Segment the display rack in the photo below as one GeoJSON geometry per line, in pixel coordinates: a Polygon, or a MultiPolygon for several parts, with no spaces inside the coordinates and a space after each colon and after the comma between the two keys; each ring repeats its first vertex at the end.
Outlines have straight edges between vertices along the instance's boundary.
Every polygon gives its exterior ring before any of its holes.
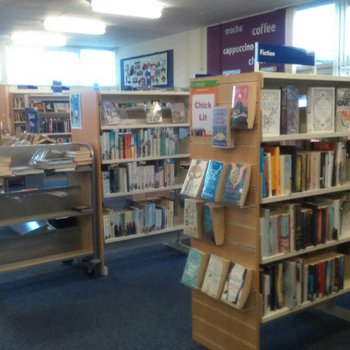
{"type": "Polygon", "coordinates": [[[1,186],[0,199],[0,239],[1,243],[0,262],[0,271],[7,271],[55,261],[71,261],[78,259],[85,262],[89,274],[97,273],[105,275],[104,259],[98,248],[101,243],[97,234],[97,213],[95,192],[94,192],[96,177],[94,162],[94,152],[88,144],[69,144],[39,145],[0,147],[1,170],[0,175],[1,186]],[[88,156],[84,164],[80,161],[76,161],[69,158],[77,152],[83,152],[88,156]]]}
{"type": "Polygon", "coordinates": [[[190,136],[190,154],[192,159],[215,160],[227,162],[243,162],[252,165],[252,171],[250,187],[245,207],[241,208],[230,205],[226,206],[225,221],[225,241],[223,246],[214,246],[200,240],[192,239],[192,246],[202,251],[220,256],[234,262],[244,265],[253,271],[252,288],[246,304],[243,310],[238,311],[206,295],[199,290],[193,290],[192,295],[192,334],[195,341],[210,349],[260,349],[260,331],[262,324],[297,311],[329,301],[349,291],[349,272],[348,263],[345,264],[344,289],[302,304],[292,309],[285,307],[264,315],[263,310],[264,300],[261,291],[260,271],[268,263],[285,261],[290,258],[307,257],[328,252],[335,252],[346,249],[349,242],[347,238],[327,242],[314,247],[308,247],[302,250],[278,255],[272,257],[262,258],[260,232],[261,234],[260,219],[262,205],[267,206],[273,203],[283,203],[290,200],[299,201],[310,196],[318,196],[329,193],[337,193],[344,194],[349,192],[349,184],[305,193],[293,193],[289,196],[272,197],[262,199],[261,191],[260,156],[260,149],[263,143],[279,143],[283,141],[310,139],[321,137],[337,138],[350,136],[348,132],[338,132],[319,135],[315,134],[304,134],[284,135],[273,137],[262,137],[262,126],[260,104],[260,90],[264,88],[277,89],[287,85],[293,85],[298,87],[301,94],[306,94],[308,88],[317,86],[342,87],[350,88],[350,79],[338,77],[329,77],[310,75],[297,75],[259,72],[228,76],[221,76],[199,79],[194,81],[216,80],[216,105],[230,108],[232,101],[232,86],[238,84],[255,83],[258,88],[255,123],[253,129],[234,131],[235,148],[231,150],[216,149],[211,147],[211,137],[190,136]]]}
{"type": "MultiPolygon", "coordinates": [[[[179,203],[176,193],[181,187],[186,171],[182,166],[183,161],[188,163],[189,122],[173,123],[169,107],[160,123],[147,123],[146,118],[147,109],[146,104],[150,105],[155,99],[162,105],[179,102],[184,104],[187,114],[188,98],[188,91],[167,91],[151,90],[149,91],[117,91],[81,92],[82,120],[82,130],[76,129],[72,130],[73,141],[88,142],[92,144],[96,153],[98,185],[97,190],[99,213],[99,229],[102,237],[106,236],[104,248],[114,250],[125,249],[164,242],[180,246],[183,232],[182,219],[182,210],[176,206],[174,210],[173,225],[146,233],[139,233],[128,235],[114,236],[110,237],[106,235],[103,215],[107,208],[114,211],[121,210],[126,207],[130,201],[138,202],[152,200],[156,195],[174,198],[174,203],[179,203]],[[116,191],[106,190],[106,182],[103,186],[103,175],[111,169],[126,168],[132,163],[137,166],[150,165],[157,163],[173,163],[175,168],[175,175],[172,182],[159,187],[155,185],[131,188],[126,188],[116,191]],[[102,157],[106,149],[103,136],[109,138],[109,134],[120,135],[127,133],[134,135],[146,132],[151,133],[167,129],[175,134],[176,146],[171,151],[163,153],[159,150],[159,146],[155,146],[152,152],[146,153],[139,150],[130,154],[102,157]],[[120,119],[115,125],[106,123],[104,117],[104,105],[106,101],[118,109],[120,119]]],[[[139,172],[142,168],[137,168],[139,172]]]]}

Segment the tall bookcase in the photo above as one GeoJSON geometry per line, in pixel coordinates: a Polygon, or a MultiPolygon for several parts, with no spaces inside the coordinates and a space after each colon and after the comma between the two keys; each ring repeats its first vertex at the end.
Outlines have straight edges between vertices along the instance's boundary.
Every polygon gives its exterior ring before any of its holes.
{"type": "Polygon", "coordinates": [[[262,259],[261,253],[260,222],[261,208],[272,203],[278,204],[290,201],[301,201],[306,198],[332,193],[346,194],[350,189],[349,184],[323,189],[294,193],[288,196],[283,196],[262,199],[261,192],[260,155],[260,149],[263,144],[279,144],[286,141],[295,140],[308,140],[325,137],[335,139],[350,136],[349,132],[334,132],[326,134],[302,134],[284,135],[273,137],[263,137],[260,104],[260,92],[262,88],[277,89],[287,85],[293,85],[299,88],[299,93],[305,95],[309,87],[350,87],[350,79],[339,77],[334,77],[310,75],[295,75],[279,73],[264,73],[260,72],[229,76],[221,76],[199,79],[194,81],[211,80],[216,80],[217,91],[216,105],[230,107],[232,102],[232,87],[236,84],[255,83],[258,88],[255,123],[253,129],[247,130],[235,130],[234,134],[235,146],[233,150],[212,149],[210,137],[191,136],[190,143],[190,156],[194,159],[208,160],[212,159],[227,162],[241,162],[251,164],[252,168],[250,188],[245,206],[241,208],[230,205],[226,205],[225,220],[225,241],[223,246],[214,246],[199,240],[192,240],[192,246],[200,250],[223,257],[233,262],[239,263],[253,270],[252,288],[247,303],[242,310],[237,310],[196,290],[192,291],[192,334],[194,340],[210,349],[237,349],[244,350],[260,348],[260,328],[264,323],[289,314],[333,299],[337,296],[350,291],[349,269],[345,263],[344,288],[340,290],[312,301],[305,302],[292,309],[284,307],[266,315],[263,312],[263,299],[260,272],[266,264],[273,262],[281,262],[291,258],[307,257],[327,252],[335,252],[346,247],[350,241],[350,238],[338,239],[301,250],[262,259]]]}
{"type": "MultiPolygon", "coordinates": [[[[172,123],[171,114],[164,115],[161,123],[146,123],[145,111],[152,101],[159,101],[161,105],[181,102],[188,108],[188,92],[184,91],[109,91],[93,92],[86,91],[81,93],[82,123],[82,130],[72,129],[73,141],[88,142],[94,147],[97,161],[97,191],[99,211],[99,234],[105,237],[105,230],[104,213],[106,213],[106,208],[117,211],[128,206],[128,201],[153,201],[155,196],[170,196],[174,199],[174,203],[179,201],[175,194],[181,187],[187,171],[179,165],[188,160],[189,123],[172,123]],[[108,184],[104,183],[102,177],[111,168],[127,168],[129,164],[145,165],[158,163],[171,163],[175,164],[175,176],[172,183],[168,183],[163,186],[138,187],[131,190],[130,188],[115,191],[107,190],[108,184]],[[156,130],[169,130],[176,135],[177,145],[172,151],[163,153],[155,145],[156,151],[148,154],[135,153],[127,155],[102,157],[102,152],[106,150],[106,146],[103,142],[105,136],[115,135],[148,133],[158,132],[156,130]],[[103,102],[109,102],[121,110],[122,117],[119,123],[110,125],[103,123],[103,102]]],[[[105,248],[116,250],[165,242],[178,245],[182,238],[183,229],[182,222],[182,211],[179,207],[175,207],[174,222],[172,226],[144,233],[118,236],[105,239],[105,248]]],[[[137,168],[136,173],[142,170],[137,168]]],[[[119,148],[123,147],[119,143],[119,148]]],[[[140,182],[139,178],[136,183],[140,182]]]]}
{"type": "Polygon", "coordinates": [[[16,92],[9,93],[11,129],[12,134],[18,135],[26,131],[25,114],[25,108],[35,108],[38,112],[38,134],[49,137],[57,142],[69,142],[71,138],[70,102],[68,94],[46,94],[32,93],[32,94],[16,92]]]}

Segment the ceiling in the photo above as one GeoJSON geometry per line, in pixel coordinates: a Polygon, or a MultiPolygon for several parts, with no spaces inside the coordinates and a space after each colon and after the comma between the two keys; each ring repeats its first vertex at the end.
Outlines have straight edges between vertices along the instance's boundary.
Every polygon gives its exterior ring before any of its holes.
{"type": "Polygon", "coordinates": [[[108,26],[105,35],[97,36],[77,34],[67,34],[68,39],[67,46],[88,47],[115,48],[149,40],[223,22],[283,7],[310,2],[310,0],[194,0],[158,0],[166,6],[161,18],[156,20],[107,15],[93,12],[87,0],[0,0],[0,42],[10,43],[10,33],[17,30],[43,30],[42,24],[45,17],[66,15],[99,19],[105,22],[108,26]]]}

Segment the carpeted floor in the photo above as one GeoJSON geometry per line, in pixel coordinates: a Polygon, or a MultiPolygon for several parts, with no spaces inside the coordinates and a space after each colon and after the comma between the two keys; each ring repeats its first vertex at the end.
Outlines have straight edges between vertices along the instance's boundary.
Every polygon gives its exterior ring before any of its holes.
{"type": "MultiPolygon", "coordinates": [[[[191,309],[190,290],[179,283],[185,262],[186,256],[178,251],[161,245],[113,254],[108,254],[106,264],[109,268],[109,276],[105,278],[97,277],[88,277],[80,265],[67,266],[61,263],[51,264],[23,270],[0,274],[0,350],[78,350],[82,349],[115,350],[179,350],[202,349],[191,338],[191,309]]],[[[261,350],[287,350],[291,349],[306,350],[346,350],[350,341],[350,328],[348,323],[314,311],[305,311],[270,323],[262,327],[261,350]]],[[[343,297],[341,302],[346,305],[350,305],[350,297],[343,297]]]]}

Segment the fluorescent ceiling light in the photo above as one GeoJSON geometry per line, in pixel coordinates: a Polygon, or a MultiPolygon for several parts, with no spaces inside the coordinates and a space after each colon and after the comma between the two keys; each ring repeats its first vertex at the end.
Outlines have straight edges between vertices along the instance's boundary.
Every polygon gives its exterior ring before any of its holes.
{"type": "Polygon", "coordinates": [[[11,36],[11,40],[15,45],[36,46],[65,46],[66,42],[66,37],[60,34],[51,33],[35,31],[24,31],[20,32],[14,32],[11,36]]]}
{"type": "Polygon", "coordinates": [[[156,1],[148,0],[91,0],[91,5],[93,10],[97,12],[127,16],[141,17],[148,18],[159,18],[161,17],[164,6],[156,1]]]}
{"type": "Polygon", "coordinates": [[[58,32],[78,33],[87,34],[101,35],[105,33],[106,26],[104,23],[97,20],[93,20],[80,18],[68,17],[62,16],[60,17],[49,17],[45,19],[44,24],[44,28],[49,31],[58,32]]]}

